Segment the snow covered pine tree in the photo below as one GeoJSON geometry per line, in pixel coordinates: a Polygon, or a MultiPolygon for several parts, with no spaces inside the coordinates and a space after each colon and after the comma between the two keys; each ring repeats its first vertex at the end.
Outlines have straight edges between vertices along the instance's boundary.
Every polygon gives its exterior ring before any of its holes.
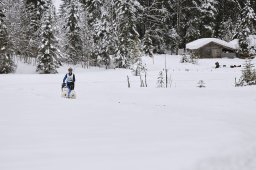
{"type": "Polygon", "coordinates": [[[5,74],[9,73],[14,72],[16,67],[13,61],[11,56],[12,54],[10,50],[9,49],[10,45],[8,37],[7,27],[4,20],[5,16],[5,15],[3,12],[3,5],[1,1],[0,3],[0,74],[5,74]]]}
{"type": "Polygon", "coordinates": [[[200,36],[203,37],[212,37],[214,34],[215,22],[212,22],[216,20],[216,17],[217,11],[216,7],[218,3],[218,1],[214,0],[205,0],[207,1],[203,1],[200,10],[201,14],[200,27],[200,36]]]}
{"type": "Polygon", "coordinates": [[[164,79],[164,71],[160,71],[157,79],[157,87],[160,88],[165,88],[166,87],[164,79]]]}
{"type": "Polygon", "coordinates": [[[115,60],[117,67],[122,68],[127,68],[138,61],[138,60],[141,56],[142,47],[141,42],[139,38],[139,34],[136,26],[138,13],[143,8],[137,0],[124,1],[126,0],[118,0],[115,5],[117,9],[117,12],[119,17],[118,21],[119,31],[119,50],[120,54],[119,55],[115,60]]]}
{"type": "Polygon", "coordinates": [[[170,16],[165,6],[166,3],[161,0],[154,1],[150,0],[138,0],[142,7],[142,14],[140,14],[138,19],[139,21],[138,31],[143,38],[143,46],[144,52],[153,58],[153,51],[157,53],[163,53],[165,50],[166,45],[172,44],[166,41],[170,37],[166,36],[167,30],[167,18],[170,16]]]}
{"type": "Polygon", "coordinates": [[[65,23],[64,30],[66,35],[65,36],[65,40],[64,51],[68,60],[68,62],[72,62],[71,63],[76,65],[77,64],[80,62],[83,55],[82,42],[81,35],[80,20],[80,16],[81,4],[79,1],[80,0],[73,0],[69,2],[67,2],[66,7],[64,10],[66,10],[67,16],[65,23]]]}
{"type": "Polygon", "coordinates": [[[107,69],[109,65],[110,67],[111,61],[111,55],[113,55],[118,52],[117,47],[117,43],[116,28],[116,24],[113,24],[113,19],[114,21],[112,14],[111,7],[107,1],[106,3],[102,1],[103,2],[98,2],[98,6],[100,6],[100,10],[98,13],[102,14],[101,15],[95,19],[93,27],[93,32],[95,32],[94,37],[94,41],[96,46],[95,51],[97,55],[96,58],[98,66],[99,65],[104,65],[107,69]]]}
{"type": "Polygon", "coordinates": [[[38,56],[39,49],[41,40],[40,31],[42,24],[41,26],[41,22],[43,15],[44,11],[45,13],[46,1],[48,0],[25,0],[20,2],[22,4],[21,19],[21,26],[22,30],[20,39],[20,45],[21,45],[19,53],[25,58],[34,58],[38,56]]]}
{"type": "Polygon", "coordinates": [[[255,32],[255,28],[253,24],[256,20],[256,16],[254,11],[251,6],[250,0],[246,0],[246,3],[244,8],[242,9],[241,14],[241,21],[240,25],[241,29],[238,36],[239,40],[239,44],[240,48],[239,51],[240,55],[244,58],[250,57],[251,55],[251,49],[249,42],[248,37],[255,32]]]}
{"type": "Polygon", "coordinates": [[[243,86],[252,85],[256,85],[256,71],[254,67],[255,67],[251,62],[251,60],[246,60],[244,66],[243,65],[242,75],[238,83],[236,83],[236,86],[243,86]]]}
{"type": "Polygon", "coordinates": [[[47,5],[47,9],[44,13],[44,15],[42,19],[42,40],[39,52],[37,59],[38,60],[37,71],[38,72],[42,74],[52,74],[57,73],[56,67],[57,68],[61,64],[59,60],[61,56],[59,51],[56,46],[57,42],[57,41],[54,35],[53,18],[53,14],[54,8],[52,4],[51,0],[48,0],[47,5]]]}
{"type": "Polygon", "coordinates": [[[143,41],[143,48],[145,53],[149,55],[149,57],[153,58],[154,57],[153,52],[153,47],[154,49],[153,44],[153,43],[149,33],[150,32],[146,31],[143,41]]]}

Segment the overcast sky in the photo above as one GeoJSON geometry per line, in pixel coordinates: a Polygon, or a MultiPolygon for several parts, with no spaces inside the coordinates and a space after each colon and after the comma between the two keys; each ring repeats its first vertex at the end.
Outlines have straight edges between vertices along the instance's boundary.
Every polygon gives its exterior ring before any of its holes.
{"type": "Polygon", "coordinates": [[[61,3],[62,3],[61,0],[52,0],[54,4],[55,5],[57,10],[58,10],[61,3]]]}

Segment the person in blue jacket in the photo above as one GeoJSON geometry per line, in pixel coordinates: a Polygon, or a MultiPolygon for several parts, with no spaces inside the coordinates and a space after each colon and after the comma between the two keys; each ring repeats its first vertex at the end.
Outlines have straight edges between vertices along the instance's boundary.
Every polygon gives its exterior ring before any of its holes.
{"type": "Polygon", "coordinates": [[[70,69],[69,67],[68,72],[65,76],[63,80],[63,85],[66,85],[68,89],[68,97],[70,97],[70,94],[73,89],[74,91],[75,85],[75,75],[72,71],[74,70],[71,68],[70,69]]]}

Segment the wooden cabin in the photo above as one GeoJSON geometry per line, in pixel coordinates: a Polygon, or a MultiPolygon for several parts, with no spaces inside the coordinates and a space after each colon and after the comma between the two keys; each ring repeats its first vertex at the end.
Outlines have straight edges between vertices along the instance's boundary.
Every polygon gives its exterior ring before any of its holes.
{"type": "Polygon", "coordinates": [[[215,38],[202,38],[189,43],[186,46],[187,51],[191,53],[193,53],[200,58],[233,58],[237,57],[237,52],[236,54],[237,49],[234,45],[225,41],[215,38]]]}

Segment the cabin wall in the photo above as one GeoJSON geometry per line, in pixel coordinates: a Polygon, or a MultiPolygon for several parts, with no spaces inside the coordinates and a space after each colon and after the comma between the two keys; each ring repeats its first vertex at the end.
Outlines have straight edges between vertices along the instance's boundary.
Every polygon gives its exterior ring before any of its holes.
{"type": "Polygon", "coordinates": [[[221,58],[222,53],[223,49],[224,48],[220,46],[213,43],[211,43],[205,46],[200,49],[199,50],[199,57],[202,58],[221,58]]]}

